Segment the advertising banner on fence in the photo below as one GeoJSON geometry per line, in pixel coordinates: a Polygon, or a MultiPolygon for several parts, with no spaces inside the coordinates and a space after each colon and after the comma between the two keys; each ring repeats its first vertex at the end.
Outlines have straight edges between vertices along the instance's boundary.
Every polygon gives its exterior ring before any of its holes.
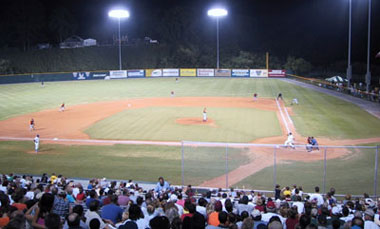
{"type": "Polygon", "coordinates": [[[249,77],[250,75],[249,69],[232,69],[231,76],[234,77],[249,77]]]}
{"type": "Polygon", "coordinates": [[[127,78],[127,71],[125,70],[116,70],[114,71],[110,71],[110,77],[108,78],[112,79],[116,79],[127,78]]]}
{"type": "Polygon", "coordinates": [[[269,77],[285,77],[286,75],[286,70],[269,70],[269,77]]]}
{"type": "Polygon", "coordinates": [[[103,79],[107,77],[108,73],[106,72],[92,72],[92,79],[103,79]]]}
{"type": "Polygon", "coordinates": [[[213,77],[214,75],[214,69],[197,69],[197,76],[200,77],[213,77]]]}
{"type": "Polygon", "coordinates": [[[166,77],[175,76],[173,77],[179,76],[179,69],[163,69],[163,76],[166,77]]]}
{"type": "Polygon", "coordinates": [[[268,77],[268,70],[266,69],[251,69],[250,72],[250,77],[268,77]]]}
{"type": "Polygon", "coordinates": [[[91,76],[90,72],[73,72],[72,75],[73,75],[73,79],[78,80],[83,80],[90,79],[91,77],[91,76]]]}
{"type": "Polygon", "coordinates": [[[145,77],[144,70],[143,70],[137,69],[139,70],[127,70],[127,74],[128,78],[140,78],[145,77]]]}
{"type": "Polygon", "coordinates": [[[215,69],[215,76],[220,77],[230,77],[231,75],[231,69],[215,69]]]}
{"type": "Polygon", "coordinates": [[[163,73],[162,75],[162,69],[146,69],[145,72],[145,76],[148,77],[162,77],[163,73]]]}
{"type": "Polygon", "coordinates": [[[196,75],[196,69],[181,68],[180,71],[180,76],[183,77],[195,77],[196,75]]]}

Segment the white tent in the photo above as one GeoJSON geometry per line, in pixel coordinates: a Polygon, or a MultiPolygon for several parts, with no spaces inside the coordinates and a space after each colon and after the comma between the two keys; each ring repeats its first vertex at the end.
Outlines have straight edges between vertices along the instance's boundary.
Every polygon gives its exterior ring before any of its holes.
{"type": "Polygon", "coordinates": [[[87,40],[86,38],[83,42],[84,46],[95,46],[97,43],[95,39],[89,38],[87,40]]]}
{"type": "Polygon", "coordinates": [[[339,76],[332,76],[334,77],[327,78],[324,80],[331,82],[337,83],[338,82],[347,82],[348,80],[343,78],[339,76]]]}

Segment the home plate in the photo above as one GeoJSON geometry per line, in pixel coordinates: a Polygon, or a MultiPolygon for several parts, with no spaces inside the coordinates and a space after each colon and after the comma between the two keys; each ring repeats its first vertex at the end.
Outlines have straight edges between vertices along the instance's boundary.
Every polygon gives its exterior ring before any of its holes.
{"type": "Polygon", "coordinates": [[[131,107],[131,104],[128,104],[128,107],[131,107]]]}
{"type": "Polygon", "coordinates": [[[53,138],[54,141],[57,141],[59,139],[57,138],[53,138]]]}

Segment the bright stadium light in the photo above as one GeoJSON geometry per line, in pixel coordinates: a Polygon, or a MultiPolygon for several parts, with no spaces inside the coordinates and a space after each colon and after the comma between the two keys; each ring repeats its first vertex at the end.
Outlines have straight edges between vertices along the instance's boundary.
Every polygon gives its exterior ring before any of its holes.
{"type": "Polygon", "coordinates": [[[224,17],[228,15],[228,11],[226,9],[222,8],[214,8],[209,10],[208,11],[208,16],[213,17],[215,17],[217,22],[217,56],[217,69],[219,69],[219,18],[224,17]]]}
{"type": "Polygon", "coordinates": [[[109,11],[108,16],[112,18],[117,18],[118,20],[118,30],[119,48],[119,70],[122,70],[121,53],[121,43],[120,26],[120,22],[122,18],[129,18],[130,14],[129,15],[129,11],[121,9],[116,9],[118,10],[113,10],[109,11]]]}
{"type": "Polygon", "coordinates": [[[214,8],[216,9],[212,9],[208,10],[208,14],[209,16],[218,17],[226,16],[228,15],[228,11],[226,9],[218,8],[214,8]]]}

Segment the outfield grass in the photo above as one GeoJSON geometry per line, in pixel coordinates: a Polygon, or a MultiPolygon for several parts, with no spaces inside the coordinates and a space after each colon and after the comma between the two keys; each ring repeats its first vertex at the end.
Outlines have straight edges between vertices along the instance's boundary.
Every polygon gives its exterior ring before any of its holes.
{"type": "Polygon", "coordinates": [[[298,98],[300,105],[292,107],[294,112],[293,119],[298,132],[305,136],[313,135],[313,136],[343,139],[367,138],[380,136],[380,120],[354,105],[327,95],[300,87],[277,79],[262,79],[200,78],[180,78],[180,82],[176,83],[174,78],[160,78],[156,79],[138,79],[99,81],[47,82],[43,89],[39,83],[4,85],[0,85],[0,120],[22,114],[48,109],[56,108],[64,101],[69,108],[70,105],[132,98],[155,97],[169,97],[170,91],[175,91],[177,97],[186,96],[228,96],[251,97],[255,91],[261,97],[275,98],[278,92],[282,92],[286,104],[290,106],[291,98],[298,98]]]}
{"type": "Polygon", "coordinates": [[[208,108],[208,117],[214,121],[215,126],[205,125],[185,125],[176,123],[176,119],[195,117],[201,118],[203,107],[181,107],[180,109],[175,107],[147,107],[149,108],[132,109],[124,111],[96,123],[85,131],[91,138],[102,139],[122,139],[145,140],[155,140],[178,141],[184,140],[199,141],[240,142],[249,142],[257,138],[276,136],[281,135],[281,128],[275,112],[257,109],[241,108],[208,108]]]}
{"type": "MultiPolygon", "coordinates": [[[[365,193],[373,194],[375,165],[375,149],[348,149],[351,153],[341,158],[327,160],[326,169],[326,191],[328,192],[331,187],[335,188],[339,194],[355,194],[359,195],[365,193]]],[[[277,183],[283,186],[290,186],[294,184],[301,185],[306,192],[313,192],[315,186],[319,186],[323,192],[323,183],[324,169],[323,154],[321,154],[321,160],[312,162],[298,162],[290,161],[281,164],[277,164],[277,183]]],[[[264,169],[255,174],[248,177],[235,185],[239,187],[270,190],[274,190],[274,182],[273,178],[274,172],[274,167],[272,166],[264,169]]],[[[378,182],[378,190],[380,190],[380,182],[378,182]]]]}
{"type": "MultiPolygon", "coordinates": [[[[165,146],[129,145],[97,146],[85,146],[77,145],[73,146],[49,144],[42,143],[40,153],[36,155],[33,150],[34,146],[32,142],[26,142],[6,141],[0,143],[0,173],[34,174],[51,173],[62,174],[68,177],[82,177],[91,178],[95,177],[99,178],[106,177],[112,179],[130,179],[144,181],[156,181],[159,176],[164,176],[166,179],[174,184],[181,184],[181,147],[165,146]]],[[[225,170],[224,151],[217,148],[207,148],[199,151],[184,154],[185,174],[185,183],[196,185],[204,181],[212,178],[224,174],[225,170]]],[[[247,162],[247,159],[240,150],[231,150],[229,168],[233,169],[247,162]]]]}

